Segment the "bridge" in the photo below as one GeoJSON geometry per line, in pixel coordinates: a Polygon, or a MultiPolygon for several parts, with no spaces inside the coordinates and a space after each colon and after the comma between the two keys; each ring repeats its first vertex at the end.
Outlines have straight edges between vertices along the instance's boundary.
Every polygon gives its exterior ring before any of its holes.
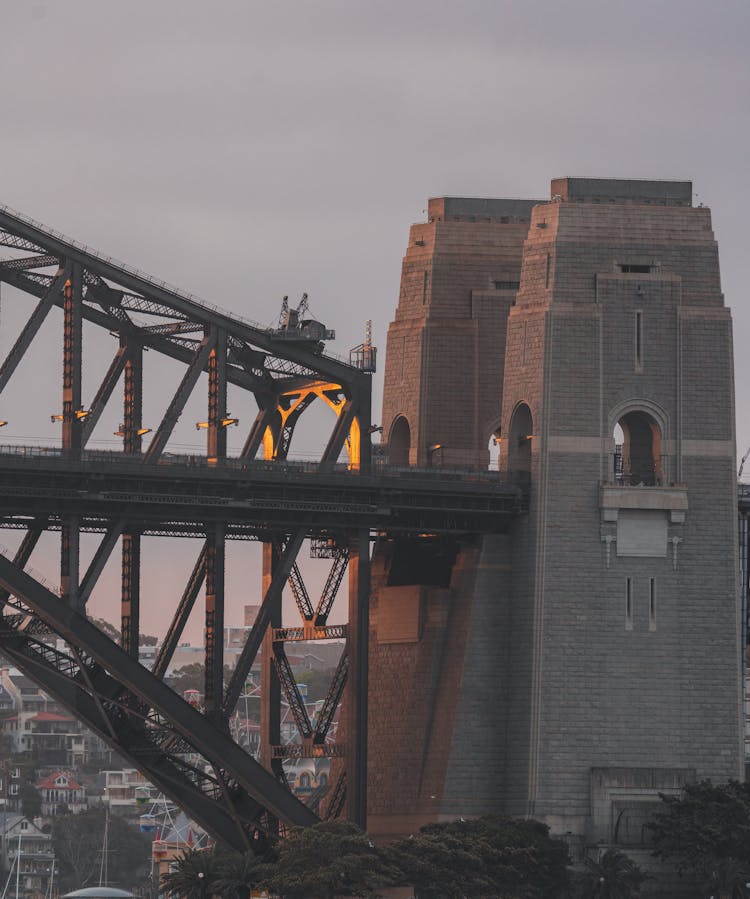
{"type": "Polygon", "coordinates": [[[520,490],[486,473],[391,468],[371,458],[371,386],[375,349],[364,345],[347,361],[325,353],[319,323],[290,323],[275,330],[261,327],[99,253],[8,208],[0,206],[0,244],[7,252],[0,264],[0,282],[19,290],[13,296],[31,301],[28,318],[0,368],[0,394],[6,388],[50,314],[62,316],[63,365],[58,397],[48,399],[62,428],[59,446],[0,445],[0,527],[24,532],[16,551],[0,553],[0,649],[16,666],[67,707],[219,840],[239,850],[264,846],[283,826],[312,824],[318,817],[289,791],[282,760],[291,755],[335,757],[338,774],[327,802],[327,816],[343,814],[364,826],[366,810],[368,632],[370,544],[374,534],[425,539],[505,531],[522,506],[520,490]],[[152,670],[138,662],[141,607],[158,599],[141,595],[142,541],[167,537],[197,537],[201,547],[152,670]],[[225,608],[226,542],[251,539],[263,543],[262,605],[229,681],[224,680],[222,642],[225,608]],[[292,640],[343,639],[347,643],[318,720],[311,722],[283,647],[292,640]],[[205,606],[205,708],[195,709],[162,680],[190,615],[202,594],[205,606]],[[257,654],[262,653],[262,749],[258,763],[230,737],[228,724],[257,654]],[[184,365],[183,377],[148,440],[143,418],[143,353],[150,349],[184,365]],[[87,606],[107,562],[119,545],[121,552],[121,643],[113,643],[87,616],[87,606]],[[206,383],[206,450],[198,456],[170,452],[170,439],[189,398],[206,383]],[[325,447],[314,464],[289,459],[295,428],[303,414],[314,415],[318,409],[336,413],[325,447]],[[251,398],[257,411],[238,456],[227,452],[227,427],[237,423],[226,404],[229,385],[251,398]],[[83,396],[83,333],[88,340],[114,342],[112,361],[92,396],[83,396]],[[122,406],[121,450],[105,452],[89,448],[92,433],[119,386],[122,406]],[[34,550],[45,532],[60,533],[59,584],[50,585],[30,567],[34,550]],[[330,572],[319,599],[312,601],[299,565],[300,550],[308,539],[315,554],[330,560],[330,572]],[[294,745],[280,742],[280,711],[282,694],[292,710],[300,737],[294,745]],[[328,616],[348,571],[348,624],[330,625],[328,616]],[[281,594],[288,583],[301,618],[294,628],[282,620],[281,594]],[[83,533],[100,534],[97,550],[83,571],[79,543],[83,533]],[[343,707],[344,738],[334,742],[331,725],[339,704],[343,707]]]}

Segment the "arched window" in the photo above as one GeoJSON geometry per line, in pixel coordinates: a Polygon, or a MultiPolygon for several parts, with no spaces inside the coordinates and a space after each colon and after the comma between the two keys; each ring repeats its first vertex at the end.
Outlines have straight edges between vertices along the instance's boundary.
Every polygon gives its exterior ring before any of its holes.
{"type": "Polygon", "coordinates": [[[529,487],[531,479],[531,459],[532,441],[534,437],[531,410],[525,403],[520,403],[515,409],[511,418],[508,441],[508,471],[509,479],[523,488],[529,487]]]}
{"type": "Polygon", "coordinates": [[[623,485],[640,486],[657,486],[663,484],[663,477],[661,451],[661,429],[655,418],[644,410],[631,410],[620,417],[614,430],[614,437],[616,445],[614,479],[623,485]]]}
{"type": "Polygon", "coordinates": [[[390,465],[401,466],[409,466],[409,462],[411,441],[410,428],[407,419],[403,416],[398,416],[392,424],[388,441],[388,461],[390,465]]]}
{"type": "Polygon", "coordinates": [[[300,775],[299,783],[301,788],[310,788],[310,773],[305,772],[300,775]]]}

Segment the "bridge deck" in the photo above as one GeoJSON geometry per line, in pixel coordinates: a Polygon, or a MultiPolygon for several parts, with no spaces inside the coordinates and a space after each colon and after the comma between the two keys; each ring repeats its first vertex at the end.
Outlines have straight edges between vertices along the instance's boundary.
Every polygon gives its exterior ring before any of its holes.
{"type": "Polygon", "coordinates": [[[176,537],[203,533],[204,522],[221,521],[228,524],[227,537],[250,538],[307,525],[311,533],[320,534],[322,530],[347,532],[363,526],[392,533],[432,533],[503,532],[520,509],[520,492],[516,487],[503,483],[490,473],[385,468],[367,477],[345,468],[321,473],[317,465],[300,462],[250,462],[232,458],[210,467],[204,457],[165,456],[157,464],[144,464],[142,457],[113,452],[84,451],[82,460],[69,460],[56,448],[16,446],[0,448],[0,523],[7,527],[40,515],[50,516],[51,503],[55,511],[51,520],[73,514],[82,516],[82,529],[102,532],[113,517],[133,518],[144,524],[143,533],[165,533],[165,528],[176,537]]]}

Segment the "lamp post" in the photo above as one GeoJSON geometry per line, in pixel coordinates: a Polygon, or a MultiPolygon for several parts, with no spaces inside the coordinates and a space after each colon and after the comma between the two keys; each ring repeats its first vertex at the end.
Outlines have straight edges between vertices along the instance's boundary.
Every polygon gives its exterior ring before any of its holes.
{"type": "Polygon", "coordinates": [[[428,467],[433,467],[433,457],[439,450],[440,454],[440,461],[442,466],[443,456],[443,450],[444,448],[442,443],[438,442],[431,444],[427,447],[427,451],[428,457],[427,456],[428,467]]]}

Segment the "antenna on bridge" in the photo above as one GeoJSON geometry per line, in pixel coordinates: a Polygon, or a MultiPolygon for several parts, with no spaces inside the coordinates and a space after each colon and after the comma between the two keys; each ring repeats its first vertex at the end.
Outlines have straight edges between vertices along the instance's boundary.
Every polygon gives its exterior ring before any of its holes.
{"type": "Polygon", "coordinates": [[[372,345],[372,324],[371,320],[367,320],[365,328],[365,339],[363,343],[355,347],[350,350],[350,365],[366,372],[376,372],[376,366],[377,348],[372,345]]]}

